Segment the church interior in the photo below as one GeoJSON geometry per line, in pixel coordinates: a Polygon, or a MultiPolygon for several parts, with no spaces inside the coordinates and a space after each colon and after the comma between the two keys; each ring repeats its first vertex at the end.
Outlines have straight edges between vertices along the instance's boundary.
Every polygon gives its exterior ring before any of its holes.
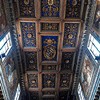
{"type": "Polygon", "coordinates": [[[100,0],[0,0],[0,100],[100,100],[100,0]]]}

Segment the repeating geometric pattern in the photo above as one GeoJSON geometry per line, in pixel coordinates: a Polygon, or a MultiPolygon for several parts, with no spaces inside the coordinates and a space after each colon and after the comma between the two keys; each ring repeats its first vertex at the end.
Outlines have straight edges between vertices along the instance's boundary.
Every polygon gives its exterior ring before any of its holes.
{"type": "Polygon", "coordinates": [[[73,59],[74,53],[72,52],[63,52],[62,55],[61,70],[71,70],[72,69],[73,59]]]}
{"type": "Polygon", "coordinates": [[[43,74],[42,77],[42,84],[43,88],[55,88],[55,86],[56,74],[50,74],[52,73],[48,74],[43,74]]]}
{"type": "Polygon", "coordinates": [[[63,88],[69,88],[70,86],[71,77],[71,73],[64,73],[60,74],[60,87],[63,88]]]}
{"type": "Polygon", "coordinates": [[[41,23],[41,31],[46,32],[59,32],[59,23],[41,23]]]}
{"type": "Polygon", "coordinates": [[[42,36],[42,61],[57,61],[57,54],[58,40],[58,36],[42,36]]]}
{"type": "Polygon", "coordinates": [[[66,18],[80,18],[81,6],[81,2],[83,1],[79,0],[66,0],[67,4],[66,2],[66,18]]]}
{"type": "Polygon", "coordinates": [[[35,17],[35,11],[34,0],[19,0],[20,16],[22,17],[35,17]]]}
{"type": "Polygon", "coordinates": [[[22,36],[23,46],[26,47],[36,47],[36,26],[34,22],[22,22],[20,23],[21,27],[22,36]]]}
{"type": "Polygon", "coordinates": [[[31,88],[38,88],[38,75],[36,74],[27,74],[28,83],[28,87],[31,88]]]}
{"type": "Polygon", "coordinates": [[[29,72],[29,70],[32,71],[33,70],[34,71],[38,70],[37,67],[37,53],[35,52],[25,52],[26,62],[26,67],[29,72]]]}
{"type": "Polygon", "coordinates": [[[60,5],[60,0],[41,0],[41,16],[44,17],[59,17],[60,5]]]}
{"type": "Polygon", "coordinates": [[[63,44],[63,48],[74,47],[76,46],[77,37],[78,33],[79,23],[65,23],[64,30],[64,35],[63,44]]]}
{"type": "Polygon", "coordinates": [[[42,65],[42,70],[47,70],[45,71],[52,70],[50,71],[55,70],[57,69],[57,66],[55,65],[42,65]]]}

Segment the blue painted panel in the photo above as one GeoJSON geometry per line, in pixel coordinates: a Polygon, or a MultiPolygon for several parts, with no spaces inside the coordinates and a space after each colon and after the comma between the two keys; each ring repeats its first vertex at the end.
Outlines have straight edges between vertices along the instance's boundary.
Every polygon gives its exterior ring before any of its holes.
{"type": "Polygon", "coordinates": [[[21,29],[22,35],[23,47],[36,47],[36,26],[34,22],[21,22],[21,29]]]}
{"type": "Polygon", "coordinates": [[[64,35],[63,44],[63,48],[68,48],[77,46],[76,45],[77,37],[78,33],[79,23],[65,23],[64,30],[64,35]]]}
{"type": "Polygon", "coordinates": [[[59,17],[60,5],[60,0],[41,0],[41,16],[44,17],[59,17]]]}
{"type": "Polygon", "coordinates": [[[57,54],[58,40],[58,36],[42,36],[42,61],[57,61],[57,54]]]}
{"type": "Polygon", "coordinates": [[[35,17],[35,11],[34,0],[19,0],[20,16],[22,17],[35,17]]]}

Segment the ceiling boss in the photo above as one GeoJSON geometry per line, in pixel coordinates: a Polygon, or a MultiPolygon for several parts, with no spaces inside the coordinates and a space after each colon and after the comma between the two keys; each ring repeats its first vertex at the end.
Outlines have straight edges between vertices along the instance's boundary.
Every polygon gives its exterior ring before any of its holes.
{"type": "Polygon", "coordinates": [[[49,6],[53,5],[54,1],[52,0],[48,0],[48,5],[51,5],[49,6]]]}
{"type": "Polygon", "coordinates": [[[29,0],[24,0],[24,4],[28,5],[29,4],[29,0]]]}

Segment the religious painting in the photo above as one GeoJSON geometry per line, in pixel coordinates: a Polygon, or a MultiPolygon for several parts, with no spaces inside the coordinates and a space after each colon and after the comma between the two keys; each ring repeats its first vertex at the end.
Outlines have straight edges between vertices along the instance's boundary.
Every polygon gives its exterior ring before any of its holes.
{"type": "Polygon", "coordinates": [[[5,15],[5,11],[4,7],[5,9],[3,0],[0,0],[0,34],[1,36],[3,31],[7,25],[6,14],[5,15]]]}
{"type": "Polygon", "coordinates": [[[77,38],[78,34],[79,27],[79,23],[65,23],[64,26],[64,31],[63,44],[63,48],[69,48],[76,47],[77,38]]]}
{"type": "Polygon", "coordinates": [[[66,0],[66,18],[80,18],[81,8],[81,4],[82,0],[66,0]]]}
{"type": "Polygon", "coordinates": [[[26,47],[31,48],[36,47],[36,24],[33,22],[22,22],[20,23],[21,27],[22,37],[23,47],[26,47]]]}
{"type": "Polygon", "coordinates": [[[57,55],[58,41],[58,36],[42,36],[42,61],[57,61],[57,55]]]}
{"type": "Polygon", "coordinates": [[[89,58],[87,57],[89,56],[85,56],[84,63],[83,62],[83,67],[81,77],[81,82],[83,90],[86,96],[88,95],[88,92],[90,88],[92,77],[93,79],[93,71],[94,69],[92,64],[89,58]]]}
{"type": "Polygon", "coordinates": [[[98,5],[97,5],[95,13],[94,21],[93,26],[96,31],[100,32],[100,4],[98,5]]]}
{"type": "Polygon", "coordinates": [[[34,0],[19,0],[20,16],[23,17],[33,17],[31,18],[35,17],[35,7],[34,0]]]}
{"type": "Polygon", "coordinates": [[[41,0],[41,16],[44,17],[59,17],[60,13],[60,0],[41,0]]]}
{"type": "Polygon", "coordinates": [[[17,86],[17,83],[18,81],[16,69],[14,61],[12,57],[9,57],[6,62],[5,69],[5,71],[8,83],[10,90],[10,91],[12,94],[17,86]]]}

